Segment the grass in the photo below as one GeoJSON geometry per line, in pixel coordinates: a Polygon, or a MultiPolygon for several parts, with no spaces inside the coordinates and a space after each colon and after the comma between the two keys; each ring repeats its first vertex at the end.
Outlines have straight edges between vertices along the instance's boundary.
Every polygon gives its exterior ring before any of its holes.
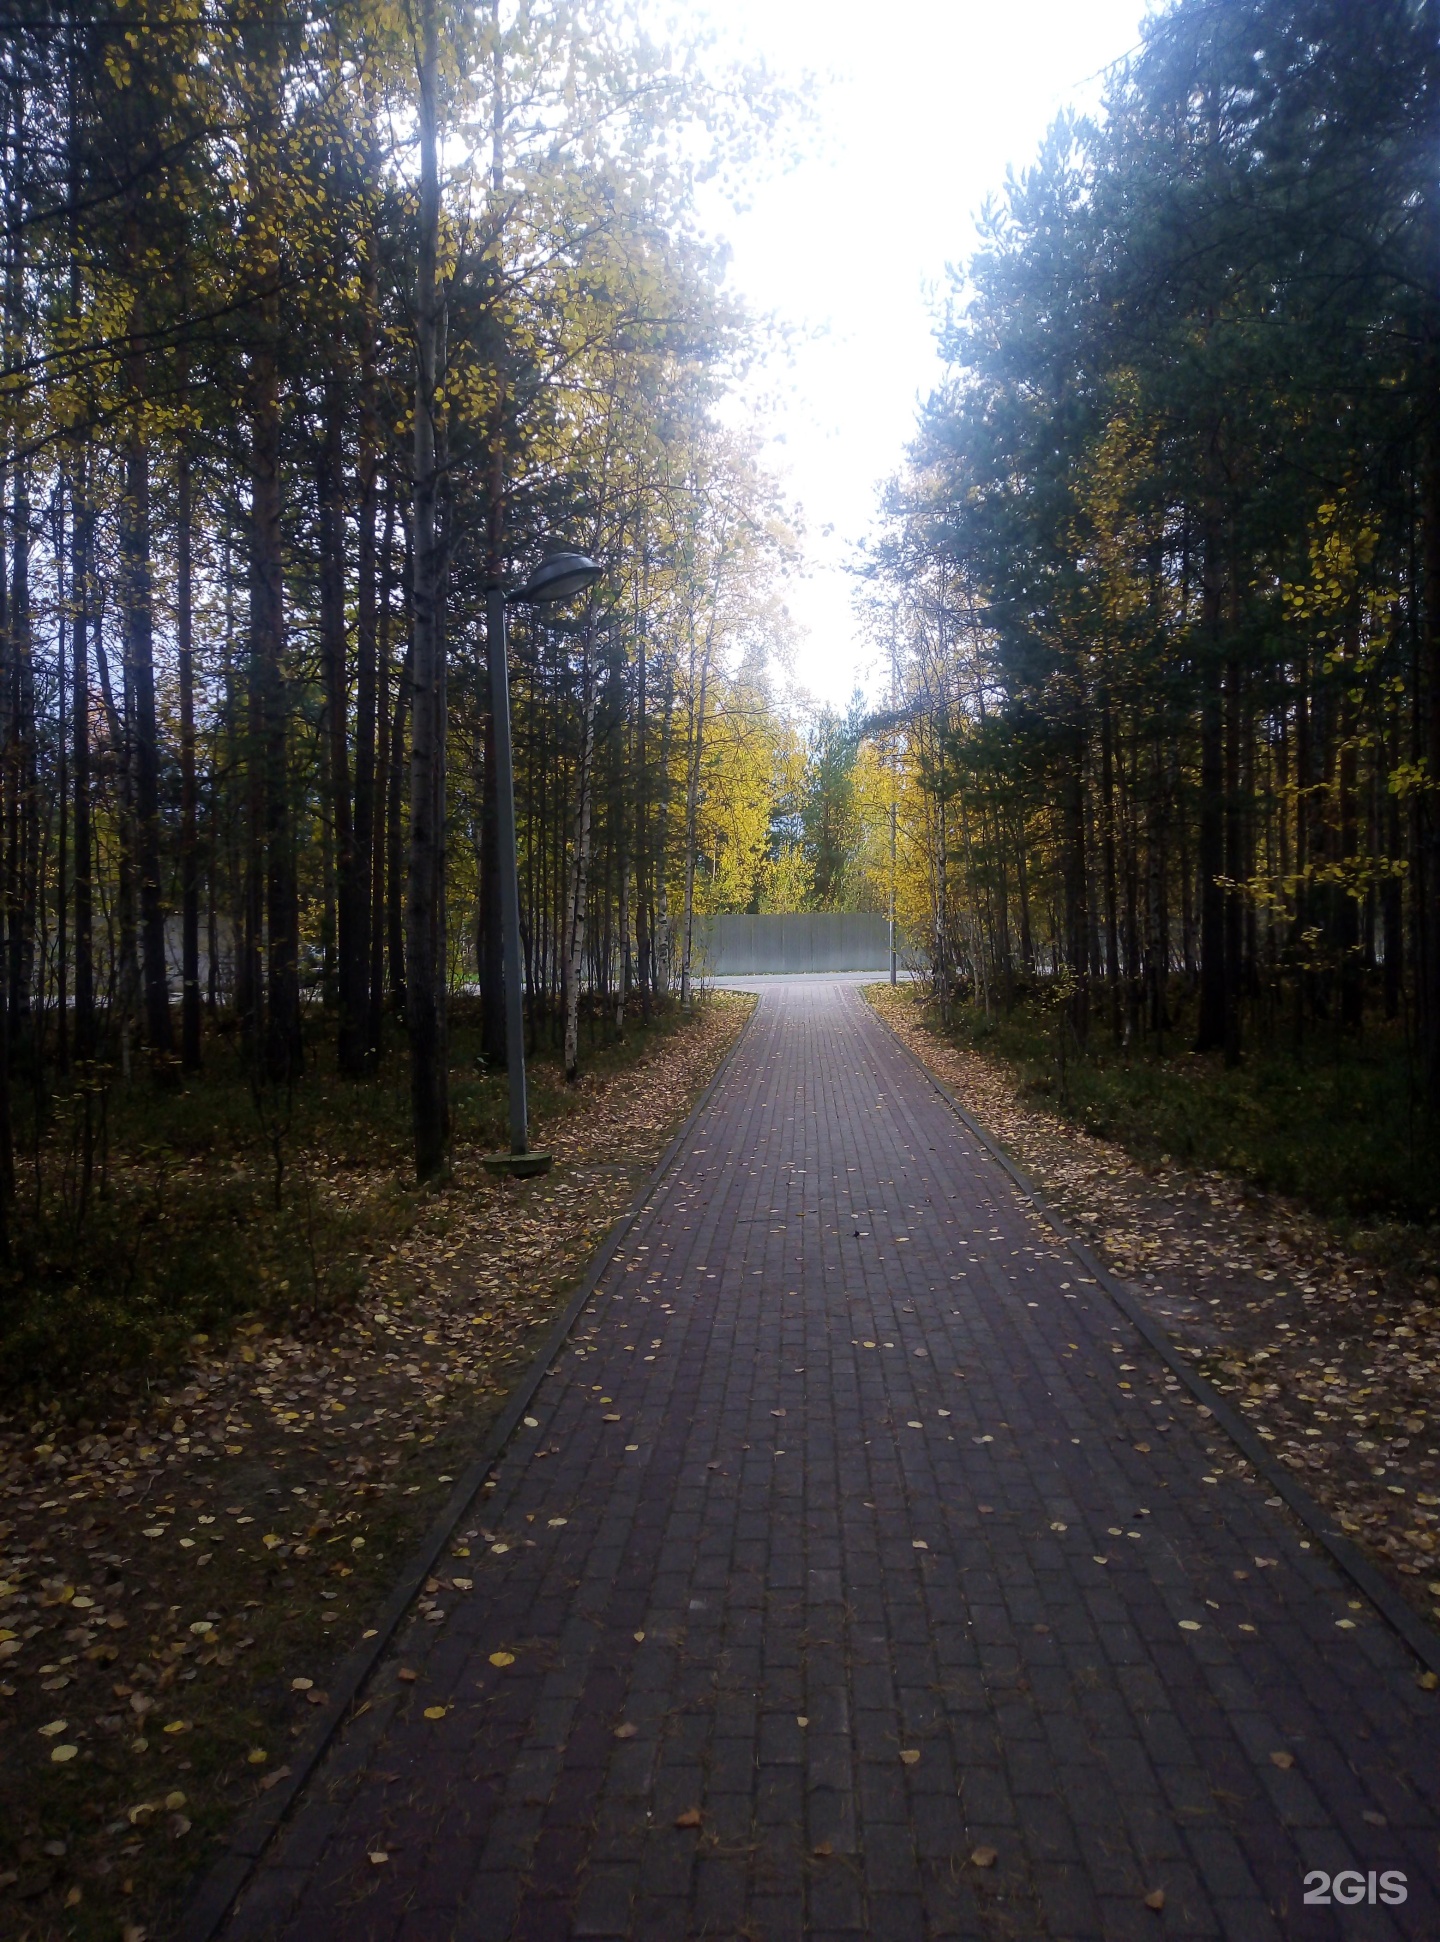
{"type": "MultiPolygon", "coordinates": [[[[68,1414],[103,1416],[138,1375],[164,1377],[202,1337],[219,1343],[252,1317],[297,1327],[352,1301],[364,1285],[368,1262],[409,1231],[422,1201],[411,1184],[408,1058],[398,1031],[376,1075],[362,1082],[344,1081],[335,1070],[332,1023],[318,1015],[310,1021],[305,1073],[291,1092],[255,1092],[232,1034],[211,1035],[202,1073],[162,1089],[142,1070],[127,1084],[103,1069],[92,1087],[59,1089],[39,1113],[22,1091],[9,1261],[0,1270],[0,1401],[29,1407],[59,1402],[68,1414]],[[87,1128],[93,1159],[89,1192],[82,1191],[87,1128]]],[[[476,1001],[459,1000],[451,1019],[451,1104],[456,1148],[507,1146],[506,1075],[483,1069],[476,1001]]],[[[632,1021],[623,1044],[597,1026],[581,1067],[594,1076],[627,1064],[676,1027],[679,1013],[660,1007],[648,1027],[632,1021]]],[[[542,1048],[530,1065],[531,1122],[551,1120],[577,1103],[555,1055],[542,1048]]]]}
{"type": "MultiPolygon", "coordinates": [[[[1169,1157],[1195,1168],[1230,1173],[1258,1188],[1293,1197],[1334,1222],[1427,1225],[1440,1221],[1440,1143],[1417,1095],[1419,1080],[1398,1027],[1372,1023],[1357,1038],[1317,1029],[1297,1048],[1289,1035],[1255,1035],[1239,1066],[1227,1069],[1221,1057],[1191,1052],[1193,1017],[1183,996],[1164,1048],[1117,1049],[1106,1025],[1094,1024],[1082,1053],[1042,989],[989,1016],[973,1003],[954,1008],[948,1035],[1011,1065],[1023,1094],[1090,1132],[1115,1141],[1143,1163],[1169,1157]]],[[[933,1028],[944,1030],[932,1006],[926,1015],[933,1028]]]]}

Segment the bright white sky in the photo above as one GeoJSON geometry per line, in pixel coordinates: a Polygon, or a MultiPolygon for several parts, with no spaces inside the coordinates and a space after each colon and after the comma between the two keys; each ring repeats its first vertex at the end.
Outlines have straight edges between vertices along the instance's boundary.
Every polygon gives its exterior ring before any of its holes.
{"type": "Polygon", "coordinates": [[[914,424],[915,408],[939,375],[932,325],[948,262],[964,262],[975,245],[974,218],[988,194],[1002,189],[1007,168],[1028,166],[1051,119],[1067,103],[1088,110],[1098,98],[1102,69],[1136,44],[1144,0],[711,0],[724,51],[762,58],[781,80],[814,74],[817,119],[798,167],[766,182],[748,211],[708,207],[704,218],[733,245],[732,285],[754,310],[772,315],[803,333],[788,361],[771,362],[756,390],[776,397],[769,459],[804,512],[805,571],[790,587],[790,605],[801,631],[794,674],[816,698],[844,704],[870,658],[851,610],[853,582],[846,570],[870,524],[878,483],[895,470],[914,424]]]}

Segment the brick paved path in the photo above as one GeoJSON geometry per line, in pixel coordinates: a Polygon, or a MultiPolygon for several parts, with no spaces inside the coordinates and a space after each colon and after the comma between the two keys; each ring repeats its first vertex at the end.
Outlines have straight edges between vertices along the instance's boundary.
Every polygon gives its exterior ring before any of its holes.
{"type": "Polygon", "coordinates": [[[374,1679],[370,1707],[334,1748],[230,1924],[239,1938],[831,1937],[1440,1937],[1436,1705],[1393,1637],[1275,1508],[906,1059],[851,989],[794,985],[770,992],[688,1148],[603,1284],[470,1527],[474,1589],[438,1593],[439,1623],[418,1614],[374,1679]],[[1410,1895],[1403,1907],[1303,1908],[1302,1877],[1310,1869],[1403,1870],[1410,1895]]]}

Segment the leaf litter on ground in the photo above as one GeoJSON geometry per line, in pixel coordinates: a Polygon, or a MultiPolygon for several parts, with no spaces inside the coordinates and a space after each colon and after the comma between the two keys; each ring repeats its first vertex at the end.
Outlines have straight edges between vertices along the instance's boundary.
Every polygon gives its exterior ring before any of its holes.
{"type": "MultiPolygon", "coordinates": [[[[555,1126],[536,1130],[557,1151],[555,1170],[538,1181],[493,1180],[474,1151],[458,1155],[453,1190],[428,1202],[408,1236],[373,1260],[357,1304],[292,1334],[250,1324],[224,1350],[197,1339],[189,1369],[101,1430],[68,1433],[55,1418],[0,1418],[0,1936],[96,1938],[165,1921],[237,1809],[290,1772],[284,1759],[325,1701],[325,1675],[359,1640],[406,1550],[438,1509],[589,1257],[662,1153],[667,1138],[738,1032],[754,1001],[716,993],[687,1026],[648,1046],[634,1063],[583,1085],[581,1101],[555,1126]],[[184,1792],[184,1814],[130,1810],[184,1792]]],[[[433,1616],[460,1581],[434,1582],[433,1616]]]]}
{"type": "MultiPolygon", "coordinates": [[[[1220,1173],[1190,1170],[1175,1162],[1144,1166],[1117,1144],[1077,1129],[1022,1098],[1011,1066],[940,1035],[907,987],[872,986],[865,993],[879,1014],[1040,1186],[1056,1212],[1154,1314],[1183,1356],[1244,1414],[1257,1433],[1419,1612],[1440,1622],[1440,1422],[1436,1399],[1440,1357],[1440,1281],[1431,1273],[1375,1263],[1307,1210],[1220,1173]]],[[[1206,1452],[1216,1462],[1239,1460],[1217,1430],[1206,1452]]]]}

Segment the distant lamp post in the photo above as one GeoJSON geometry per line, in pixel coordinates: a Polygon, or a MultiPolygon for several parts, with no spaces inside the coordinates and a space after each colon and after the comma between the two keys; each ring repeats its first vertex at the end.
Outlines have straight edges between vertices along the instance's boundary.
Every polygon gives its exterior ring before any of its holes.
{"type": "Polygon", "coordinates": [[[604,569],[586,554],[561,550],[544,557],[521,588],[508,593],[498,582],[487,587],[487,631],[494,737],[509,1100],[510,1152],[484,1157],[489,1171],[527,1177],[548,1171],[552,1155],[529,1151],[525,1065],[522,967],[512,741],[508,673],[508,604],[551,605],[569,600],[598,582],[604,569]]]}

